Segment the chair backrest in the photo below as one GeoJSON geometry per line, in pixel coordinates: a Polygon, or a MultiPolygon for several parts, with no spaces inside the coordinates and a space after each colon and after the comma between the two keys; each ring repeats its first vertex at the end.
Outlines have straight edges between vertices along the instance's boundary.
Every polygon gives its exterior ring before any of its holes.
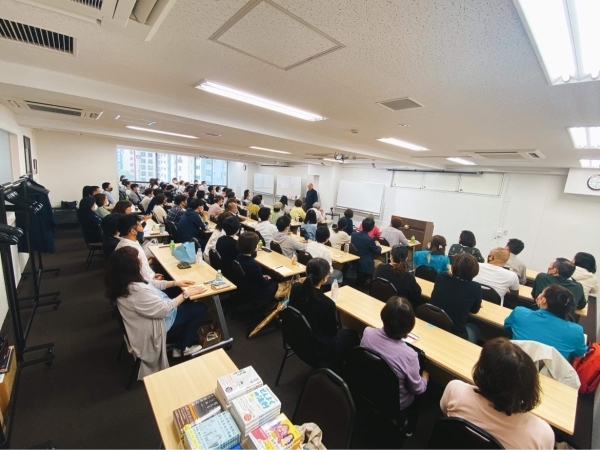
{"type": "Polygon", "coordinates": [[[280,244],[277,243],[273,241],[271,241],[270,244],[270,249],[278,253],[283,255],[283,252],[281,247],[280,244]]]}
{"type": "Polygon", "coordinates": [[[435,282],[437,278],[438,274],[436,270],[428,266],[423,265],[416,268],[415,272],[415,276],[429,281],[435,283],[435,282]]]}
{"type": "Polygon", "coordinates": [[[489,286],[482,284],[481,283],[482,295],[482,299],[499,305],[503,302],[500,296],[494,289],[489,286]]]}
{"type": "Polygon", "coordinates": [[[347,385],[341,378],[329,369],[319,369],[312,373],[306,381],[297,404],[292,420],[296,425],[310,422],[318,424],[323,432],[323,444],[328,448],[350,448],[356,412],[355,405],[347,385]]]}
{"type": "Polygon", "coordinates": [[[165,227],[166,231],[170,234],[172,240],[176,243],[180,243],[181,241],[177,228],[177,226],[174,222],[170,221],[166,221],[165,223],[165,227]]]}
{"type": "Polygon", "coordinates": [[[319,361],[316,350],[318,344],[309,323],[303,315],[297,309],[288,306],[279,314],[282,321],[282,332],[284,343],[291,348],[298,357],[304,362],[314,368],[318,367],[319,361]]]}
{"type": "Polygon", "coordinates": [[[306,238],[306,233],[307,233],[306,229],[302,228],[300,228],[300,236],[304,238],[306,238]]]}
{"type": "Polygon", "coordinates": [[[378,240],[379,241],[381,245],[390,247],[390,244],[388,240],[382,237],[379,237],[378,240]]]}
{"type": "Polygon", "coordinates": [[[255,230],[254,229],[254,233],[256,233],[258,237],[260,242],[262,242],[263,246],[266,245],[266,241],[265,240],[259,231],[255,230]]]}
{"type": "Polygon", "coordinates": [[[145,215],[145,209],[141,202],[141,201],[136,204],[136,205],[142,215],[145,215]]]}
{"type": "Polygon", "coordinates": [[[110,302],[112,306],[114,314],[117,319],[119,326],[120,329],[123,334],[124,339],[125,339],[128,350],[128,352],[131,348],[130,344],[125,325],[116,300],[110,298],[110,302]]]}
{"type": "Polygon", "coordinates": [[[238,208],[239,215],[240,215],[246,218],[248,213],[247,214],[247,210],[243,208],[238,208]]]}
{"type": "Polygon", "coordinates": [[[312,255],[309,253],[305,251],[301,250],[296,250],[298,262],[306,266],[311,259],[312,259],[312,255]]]}
{"type": "Polygon", "coordinates": [[[209,259],[211,267],[216,270],[222,270],[222,260],[217,250],[213,248],[209,250],[209,259]]]}
{"type": "Polygon", "coordinates": [[[326,246],[332,247],[330,246],[332,246],[330,241],[328,239],[324,244],[326,246]]]}
{"type": "Polygon", "coordinates": [[[360,256],[357,249],[356,248],[352,243],[349,243],[349,253],[356,256],[360,256]]]}
{"type": "Polygon", "coordinates": [[[259,220],[259,219],[256,213],[252,213],[251,215],[250,213],[250,219],[257,221],[259,220]]]}
{"type": "Polygon", "coordinates": [[[230,275],[232,279],[231,281],[237,286],[237,290],[236,294],[241,297],[252,298],[253,296],[248,287],[248,284],[246,276],[239,262],[235,260],[232,262],[232,266],[230,275]]]}
{"type": "Polygon", "coordinates": [[[452,331],[453,323],[450,318],[444,310],[438,307],[428,303],[426,303],[418,307],[415,312],[416,317],[423,320],[444,330],[450,332],[452,331]]]}
{"type": "Polygon", "coordinates": [[[399,384],[397,376],[385,358],[375,351],[361,347],[355,347],[349,353],[346,362],[345,378],[349,386],[354,399],[359,403],[359,399],[367,404],[370,408],[387,417],[395,417],[399,412],[399,384]]]}
{"type": "Polygon", "coordinates": [[[539,309],[535,301],[531,300],[522,299],[521,297],[515,296],[507,292],[504,297],[503,306],[510,309],[513,309],[519,306],[525,307],[532,310],[535,310],[539,309]]]}
{"type": "Polygon", "coordinates": [[[197,249],[201,249],[201,247],[200,243],[196,237],[192,237],[192,242],[194,242],[196,252],[199,250],[197,249]]]}
{"type": "Polygon", "coordinates": [[[390,297],[398,295],[397,291],[393,284],[386,279],[377,277],[372,282],[370,286],[370,293],[369,295],[383,302],[387,302],[390,297]]]}
{"type": "Polygon", "coordinates": [[[440,417],[436,421],[428,443],[428,449],[502,449],[504,448],[497,439],[484,430],[464,419],[456,417],[440,417]]]}

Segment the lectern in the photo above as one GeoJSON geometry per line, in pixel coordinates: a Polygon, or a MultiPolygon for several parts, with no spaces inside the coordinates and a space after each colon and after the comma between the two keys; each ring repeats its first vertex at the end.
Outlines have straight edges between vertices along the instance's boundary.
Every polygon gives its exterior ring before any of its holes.
{"type": "Polygon", "coordinates": [[[413,235],[417,241],[422,243],[414,248],[417,250],[427,249],[427,243],[431,241],[433,234],[434,224],[431,222],[414,219],[393,215],[392,218],[400,218],[404,224],[404,228],[401,229],[406,237],[409,241],[413,235]]]}

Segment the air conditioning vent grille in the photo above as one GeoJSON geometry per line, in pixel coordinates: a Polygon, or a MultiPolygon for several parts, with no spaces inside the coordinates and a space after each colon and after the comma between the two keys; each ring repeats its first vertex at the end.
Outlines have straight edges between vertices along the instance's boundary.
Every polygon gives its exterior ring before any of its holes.
{"type": "Polygon", "coordinates": [[[0,18],[0,38],[11,40],[31,45],[72,55],[74,52],[74,38],[66,35],[20,23],[0,18]]]}
{"type": "Polygon", "coordinates": [[[424,107],[420,103],[408,97],[402,98],[389,100],[380,102],[378,104],[394,111],[398,111],[408,109],[424,107]]]}
{"type": "Polygon", "coordinates": [[[91,7],[98,10],[101,10],[103,2],[103,0],[71,0],[71,1],[87,6],[91,7]]]}
{"type": "Polygon", "coordinates": [[[81,117],[83,113],[81,109],[49,104],[33,102],[29,101],[24,101],[31,110],[39,111],[60,114],[81,117]]]}

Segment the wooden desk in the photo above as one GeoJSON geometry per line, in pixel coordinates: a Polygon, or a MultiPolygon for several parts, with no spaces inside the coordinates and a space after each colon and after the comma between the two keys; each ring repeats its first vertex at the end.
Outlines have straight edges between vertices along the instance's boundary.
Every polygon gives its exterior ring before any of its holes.
{"type": "MultiPolygon", "coordinates": [[[[357,256],[349,253],[345,253],[345,252],[339,249],[335,249],[329,246],[324,247],[330,251],[332,261],[342,264],[349,262],[355,261],[361,259],[357,256]]],[[[292,232],[291,237],[298,241],[302,242],[305,240],[300,236],[293,233],[292,232]]]]}
{"type": "MultiPolygon", "coordinates": [[[[176,281],[183,280],[193,280],[198,284],[202,284],[206,281],[214,279],[217,273],[210,265],[204,262],[200,266],[193,262],[190,269],[181,269],[177,268],[178,260],[171,255],[170,247],[166,246],[151,246],[149,247],[155,258],[161,265],[172,279],[176,281]]],[[[222,341],[218,344],[201,350],[198,354],[209,352],[221,347],[230,347],[233,340],[229,334],[219,295],[226,292],[230,292],[238,288],[233,283],[225,279],[230,285],[215,292],[209,285],[204,293],[191,297],[192,300],[213,299],[223,335],[222,341]]]]}
{"type": "Polygon", "coordinates": [[[174,424],[173,414],[174,410],[201,398],[215,391],[218,378],[238,370],[233,362],[221,348],[215,351],[193,359],[145,377],[144,382],[150,402],[161,437],[165,449],[178,449],[179,443],[179,437],[174,424]]]}
{"type": "MultiPolygon", "coordinates": [[[[479,357],[481,348],[463,339],[436,327],[430,325],[417,318],[413,332],[420,338],[412,344],[425,352],[427,360],[440,367],[455,377],[473,384],[472,369],[479,357]]],[[[540,376],[540,381],[543,393],[542,402],[533,412],[551,425],[569,434],[573,435],[577,403],[577,390],[544,376],[540,376]]],[[[369,326],[377,328],[382,327],[380,312],[383,307],[384,303],[348,286],[339,289],[336,305],[341,312],[369,326]]]]}
{"type": "Polygon", "coordinates": [[[533,282],[538,274],[539,274],[539,272],[531,269],[526,269],[526,279],[529,281],[533,282]]]}
{"type": "Polygon", "coordinates": [[[299,263],[293,266],[291,259],[284,256],[274,251],[266,252],[261,250],[257,252],[257,255],[255,259],[260,265],[278,274],[281,278],[286,279],[290,278],[296,275],[304,274],[306,269],[305,266],[299,263]]]}
{"type": "MultiPolygon", "coordinates": [[[[520,286],[519,291],[519,297],[523,299],[525,299],[529,301],[534,301],[534,298],[532,296],[532,287],[528,286],[520,286]]],[[[578,316],[587,317],[588,307],[587,302],[585,307],[579,310],[576,310],[575,312],[578,316]]]]}
{"type": "Polygon", "coordinates": [[[158,229],[161,225],[157,224],[153,219],[148,219],[144,228],[144,240],[148,239],[168,237],[171,235],[165,231],[164,233],[160,233],[158,229]],[[157,230],[154,229],[156,225],[157,230]]]}
{"type": "Polygon", "coordinates": [[[241,226],[250,231],[255,231],[256,225],[257,227],[258,222],[250,219],[246,219],[248,220],[242,221],[240,222],[241,226]]]}

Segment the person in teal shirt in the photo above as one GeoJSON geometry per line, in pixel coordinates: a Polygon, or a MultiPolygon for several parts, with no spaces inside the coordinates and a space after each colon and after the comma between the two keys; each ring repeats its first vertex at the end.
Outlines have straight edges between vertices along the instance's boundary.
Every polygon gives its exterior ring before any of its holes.
{"type": "Polygon", "coordinates": [[[445,255],[446,239],[442,236],[437,235],[433,236],[429,246],[429,250],[418,251],[414,253],[412,262],[415,267],[426,266],[433,268],[439,273],[443,273],[448,272],[448,267],[450,263],[449,258],[445,255]]]}
{"type": "Polygon", "coordinates": [[[512,340],[529,340],[539,342],[554,347],[565,359],[584,355],[588,349],[585,342],[583,329],[581,325],[569,321],[565,319],[574,301],[574,295],[567,289],[555,283],[546,287],[535,300],[540,309],[534,311],[524,307],[516,307],[504,321],[504,329],[512,333],[512,340]]]}

